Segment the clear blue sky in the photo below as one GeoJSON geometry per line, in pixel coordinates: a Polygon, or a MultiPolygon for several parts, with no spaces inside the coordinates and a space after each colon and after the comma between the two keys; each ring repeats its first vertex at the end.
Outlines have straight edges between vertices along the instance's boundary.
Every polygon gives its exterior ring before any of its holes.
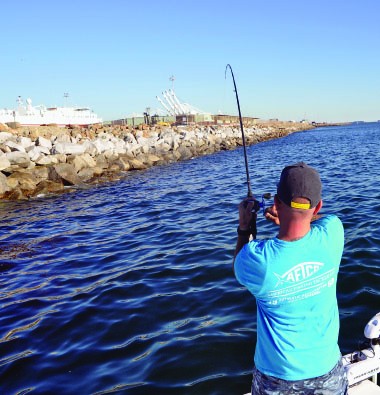
{"type": "Polygon", "coordinates": [[[359,120],[374,121],[380,119],[380,0],[230,0],[75,0],[0,0],[1,25],[0,108],[15,106],[17,96],[30,97],[34,104],[64,105],[64,93],[69,93],[68,104],[90,107],[105,120],[121,118],[129,114],[161,107],[155,96],[172,87],[170,76],[175,75],[174,89],[181,100],[208,112],[236,114],[237,110],[230,74],[225,80],[225,66],[231,63],[235,76],[243,115],[284,120],[347,121],[359,120]]]}

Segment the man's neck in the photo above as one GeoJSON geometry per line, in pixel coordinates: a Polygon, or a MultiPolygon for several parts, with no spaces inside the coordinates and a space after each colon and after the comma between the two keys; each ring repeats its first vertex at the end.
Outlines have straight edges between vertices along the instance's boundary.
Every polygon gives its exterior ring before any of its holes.
{"type": "Polygon", "coordinates": [[[288,224],[282,223],[280,224],[280,228],[279,233],[277,237],[282,240],[287,241],[295,241],[300,239],[306,235],[310,230],[310,223],[306,223],[303,221],[299,221],[301,222],[293,222],[288,224]]]}

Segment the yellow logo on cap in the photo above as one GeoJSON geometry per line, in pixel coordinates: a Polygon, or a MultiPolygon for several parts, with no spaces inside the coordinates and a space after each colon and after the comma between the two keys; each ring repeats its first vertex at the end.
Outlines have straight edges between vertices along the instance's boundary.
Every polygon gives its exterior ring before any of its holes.
{"type": "Polygon", "coordinates": [[[310,203],[299,203],[291,201],[291,207],[294,208],[299,209],[303,209],[305,210],[310,209],[310,203]]]}

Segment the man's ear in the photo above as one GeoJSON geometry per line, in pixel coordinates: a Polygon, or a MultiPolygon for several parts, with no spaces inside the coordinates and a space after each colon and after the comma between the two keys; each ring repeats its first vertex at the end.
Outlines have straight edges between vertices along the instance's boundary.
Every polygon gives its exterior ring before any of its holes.
{"type": "Polygon", "coordinates": [[[322,199],[317,205],[314,210],[313,215],[316,215],[321,209],[323,205],[322,199]]]}

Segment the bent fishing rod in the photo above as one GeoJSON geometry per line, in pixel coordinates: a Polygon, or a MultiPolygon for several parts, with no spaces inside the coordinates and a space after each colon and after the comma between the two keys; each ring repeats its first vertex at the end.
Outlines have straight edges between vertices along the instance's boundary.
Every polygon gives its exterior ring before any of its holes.
{"type": "Polygon", "coordinates": [[[231,66],[228,63],[225,70],[225,77],[226,79],[227,69],[230,69],[234,86],[234,90],[236,98],[238,110],[240,126],[241,131],[242,135],[242,140],[244,156],[246,173],[247,193],[247,197],[254,202],[253,212],[257,213],[261,208],[265,209],[265,203],[264,199],[271,199],[271,193],[266,193],[262,195],[262,201],[260,202],[253,198],[253,194],[251,188],[251,183],[249,173],[248,160],[246,146],[245,137],[242,118],[241,114],[239,98],[233,71],[231,66]]]}
{"type": "Polygon", "coordinates": [[[242,137],[243,149],[245,162],[246,176],[246,180],[248,192],[247,193],[247,197],[253,197],[253,194],[251,188],[251,184],[250,180],[248,162],[247,153],[243,125],[240,107],[240,104],[237,89],[233,71],[231,66],[228,63],[225,70],[225,77],[226,79],[227,69],[229,68],[231,72],[233,82],[234,86],[234,90],[236,98],[238,110],[240,126],[242,137]]]}

